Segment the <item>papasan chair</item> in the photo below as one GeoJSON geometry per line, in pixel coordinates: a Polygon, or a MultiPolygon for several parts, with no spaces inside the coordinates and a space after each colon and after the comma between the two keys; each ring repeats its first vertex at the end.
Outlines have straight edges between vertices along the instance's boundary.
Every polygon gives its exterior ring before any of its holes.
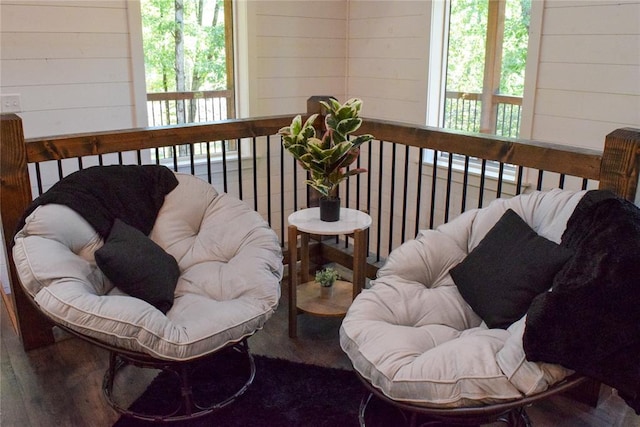
{"type": "Polygon", "coordinates": [[[275,233],[257,212],[235,197],[217,191],[212,185],[192,175],[176,173],[160,165],[131,166],[115,165],[90,167],[67,176],[34,201],[25,214],[14,239],[13,255],[21,284],[36,305],[53,323],[77,336],[110,350],[110,363],[104,379],[103,390],[109,404],[122,414],[149,421],[169,421],[189,419],[208,414],[230,403],[248,388],[255,376],[255,367],[246,339],[263,327],[278,305],[283,268],[281,246],[275,233]],[[159,414],[122,407],[114,395],[114,383],[126,366],[159,369],[178,378],[177,405],[159,414]],[[194,367],[223,350],[232,352],[245,361],[244,379],[224,397],[212,402],[194,395],[192,382],[201,375],[194,367]]]}
{"type": "Polygon", "coordinates": [[[360,423],[378,425],[368,413],[376,414],[374,402],[382,402],[400,413],[407,424],[480,424],[502,420],[511,425],[530,426],[524,407],[538,400],[596,378],[606,383],[617,376],[619,381],[610,385],[628,390],[631,397],[640,389],[632,372],[638,372],[640,339],[637,335],[640,292],[637,285],[640,241],[640,215],[636,206],[599,191],[572,191],[556,189],[496,200],[485,208],[468,211],[434,230],[421,231],[414,240],[407,241],[393,251],[371,285],[354,300],[341,325],[340,341],[357,374],[370,391],[361,403],[360,423]],[[599,322],[606,317],[614,330],[603,332],[599,322]],[[613,365],[601,370],[613,354],[619,355],[613,365]],[[603,355],[597,360],[595,348],[603,355]],[[632,331],[621,337],[620,331],[632,331]],[[624,357],[624,349],[632,350],[624,357]]]}

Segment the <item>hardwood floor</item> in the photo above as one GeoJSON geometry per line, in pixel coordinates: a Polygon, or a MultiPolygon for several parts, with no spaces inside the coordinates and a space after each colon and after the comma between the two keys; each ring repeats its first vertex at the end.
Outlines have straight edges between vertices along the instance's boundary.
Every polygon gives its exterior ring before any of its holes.
{"type": "MultiPolygon", "coordinates": [[[[79,339],[63,336],[53,345],[25,353],[11,326],[6,309],[2,306],[1,333],[0,423],[2,427],[68,426],[109,427],[119,418],[118,414],[108,406],[102,395],[102,378],[108,363],[108,353],[79,339]]],[[[286,292],[284,292],[279,309],[262,330],[248,340],[253,353],[308,363],[350,369],[350,363],[338,345],[339,318],[322,318],[300,315],[298,323],[298,338],[294,340],[288,338],[286,292]]],[[[610,389],[604,386],[597,409],[560,396],[537,404],[527,409],[534,427],[640,427],[640,418],[610,389]]]]}

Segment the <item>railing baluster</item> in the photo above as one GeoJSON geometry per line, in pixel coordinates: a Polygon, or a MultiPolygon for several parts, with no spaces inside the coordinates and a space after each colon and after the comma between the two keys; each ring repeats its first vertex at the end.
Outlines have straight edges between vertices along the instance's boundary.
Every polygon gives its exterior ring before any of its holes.
{"type": "Polygon", "coordinates": [[[485,181],[486,175],[486,167],[487,163],[486,159],[483,159],[481,163],[481,167],[480,182],[479,189],[478,208],[482,208],[483,204],[484,194],[485,181]]]}
{"type": "MultiPolygon", "coordinates": [[[[344,186],[345,190],[345,197],[344,206],[345,208],[349,208],[350,204],[350,199],[351,189],[349,183],[349,181],[345,181],[344,184],[339,186],[338,191],[338,195],[341,188],[339,187],[344,186]]],[[[348,165],[346,169],[347,174],[350,169],[352,169],[348,165]]],[[[347,241],[348,243],[348,239],[344,239],[347,241]]]]}
{"type": "MultiPolygon", "coordinates": [[[[355,209],[357,210],[361,210],[361,203],[360,199],[361,195],[361,175],[363,174],[359,174],[357,175],[356,176],[356,204],[355,209]]],[[[360,168],[361,166],[361,155],[357,157],[356,164],[356,168],[360,168]]],[[[360,148],[361,152],[362,154],[362,148],[360,148]]]]}
{"type": "Polygon", "coordinates": [[[237,161],[238,175],[238,198],[243,200],[243,190],[242,167],[242,142],[240,138],[236,139],[237,149],[237,158],[236,163],[237,161]]]}
{"type": "Polygon", "coordinates": [[[510,105],[509,108],[509,129],[508,136],[511,137],[517,137],[517,133],[515,136],[513,130],[514,128],[513,123],[514,117],[513,111],[514,113],[514,105],[510,105]]]}
{"type": "Polygon", "coordinates": [[[397,145],[396,143],[391,143],[392,155],[391,165],[390,192],[389,210],[390,212],[389,227],[387,244],[388,242],[388,249],[387,253],[391,252],[393,248],[393,241],[394,219],[394,212],[393,208],[395,201],[395,189],[396,161],[397,155],[396,151],[397,145]]]}
{"type": "Polygon", "coordinates": [[[403,192],[402,216],[401,237],[402,244],[406,239],[406,230],[408,203],[408,183],[409,179],[408,175],[409,171],[409,164],[410,148],[407,144],[405,147],[404,169],[403,192]]]}
{"type": "Polygon", "coordinates": [[[416,205],[415,226],[415,230],[414,234],[416,237],[420,229],[421,200],[422,188],[423,162],[424,150],[422,147],[419,150],[419,154],[417,183],[416,194],[416,205]]]}
{"type": "Polygon", "coordinates": [[[516,189],[515,193],[516,195],[521,194],[522,190],[522,185],[524,172],[524,168],[522,166],[518,166],[517,169],[516,189]]]}
{"type": "Polygon", "coordinates": [[[453,168],[453,153],[448,153],[447,177],[446,180],[445,200],[444,213],[444,222],[448,222],[449,218],[449,214],[451,198],[451,188],[453,168]]]}
{"type": "Polygon", "coordinates": [[[299,209],[298,200],[298,189],[297,164],[296,160],[292,157],[293,177],[294,189],[293,187],[294,193],[294,204],[293,209],[294,211],[299,209]]]}
{"type": "Polygon", "coordinates": [[[502,194],[502,189],[504,174],[504,163],[500,162],[499,165],[499,171],[498,176],[497,185],[496,198],[500,198],[502,194]]]}
{"type": "Polygon", "coordinates": [[[212,172],[211,151],[211,146],[212,142],[207,142],[205,146],[205,154],[207,162],[206,166],[207,176],[207,180],[211,185],[213,182],[212,172]]]}
{"type": "Polygon", "coordinates": [[[462,196],[461,194],[462,199],[461,204],[461,213],[466,210],[466,205],[467,193],[469,177],[469,166],[470,160],[469,156],[465,155],[464,168],[463,173],[462,196]]]}
{"type": "Polygon", "coordinates": [[[223,178],[223,188],[225,193],[229,192],[228,191],[228,173],[227,154],[226,150],[227,146],[227,140],[225,140],[222,144],[222,156],[223,178]]]}
{"type": "Polygon", "coordinates": [[[371,192],[372,186],[372,162],[373,142],[371,139],[368,143],[368,149],[367,170],[370,171],[366,174],[367,176],[367,200],[366,204],[367,212],[371,214],[371,198],[372,190],[371,192]]]}
{"type": "Polygon", "coordinates": [[[270,226],[272,226],[272,200],[271,177],[271,139],[269,135],[267,135],[266,140],[266,169],[267,177],[266,175],[267,185],[267,220],[270,226]]]}
{"type": "MultiPolygon", "coordinates": [[[[344,184],[345,190],[345,198],[346,198],[344,207],[349,209],[350,203],[350,186],[348,181],[347,180],[344,184]]],[[[345,236],[344,243],[344,248],[348,250],[349,244],[349,236],[345,236]]],[[[336,243],[338,243],[340,236],[335,236],[336,243]]],[[[346,169],[347,173],[350,170],[350,166],[347,166],[346,169]]]]}
{"type": "Polygon", "coordinates": [[[41,195],[43,193],[42,176],[40,168],[40,163],[36,163],[35,166],[36,180],[38,192],[38,195],[41,195]]]}
{"type": "MultiPolygon", "coordinates": [[[[173,158],[173,170],[177,172],[178,170],[178,151],[177,146],[173,146],[172,156],[173,158]]],[[[121,157],[120,159],[120,163],[122,163],[121,157]]],[[[121,155],[121,153],[118,154],[121,155]]]]}
{"type": "Polygon", "coordinates": [[[195,176],[195,158],[194,154],[195,146],[193,143],[188,145],[189,149],[189,159],[191,174],[195,176]]]}
{"type": "Polygon", "coordinates": [[[252,142],[252,147],[253,151],[252,155],[253,177],[254,204],[254,210],[258,211],[258,198],[257,175],[257,167],[256,144],[256,137],[253,137],[252,142]]]}
{"type": "Polygon", "coordinates": [[[540,191],[542,189],[543,179],[543,170],[539,170],[538,172],[538,176],[536,190],[540,191]]]}
{"type": "MultiPolygon", "coordinates": [[[[480,103],[478,102],[474,102],[473,105],[473,122],[468,126],[467,130],[473,132],[478,132],[480,128],[478,121],[479,119],[479,113],[477,109],[482,108],[480,103]]],[[[470,106],[471,105],[471,101],[469,101],[470,106]]],[[[480,113],[481,115],[481,110],[480,113]]]]}
{"type": "Polygon", "coordinates": [[[516,117],[515,130],[513,136],[517,138],[519,136],[519,132],[521,119],[521,113],[522,107],[518,105],[516,117]]]}
{"type": "MultiPolygon", "coordinates": [[[[285,220],[286,212],[285,214],[284,181],[285,174],[284,169],[285,169],[284,162],[285,156],[284,149],[282,143],[282,138],[280,138],[279,143],[280,151],[279,149],[280,167],[280,193],[281,197],[280,202],[281,217],[280,220],[281,243],[284,247],[285,243],[285,237],[288,233],[285,233],[285,220]]],[[[294,210],[296,205],[295,202],[296,199],[294,195],[294,210]]],[[[295,183],[294,186],[294,193],[296,193],[295,183]]]]}
{"type": "Polygon", "coordinates": [[[377,228],[376,251],[376,259],[378,263],[380,261],[381,245],[381,240],[382,236],[381,232],[382,228],[382,208],[383,186],[383,157],[384,143],[381,139],[379,147],[379,159],[378,182],[378,198],[377,215],[377,228]]]}
{"type": "Polygon", "coordinates": [[[433,229],[434,227],[435,212],[436,198],[437,176],[437,166],[438,150],[433,150],[432,175],[432,184],[431,195],[430,212],[429,225],[429,229],[433,229]]]}

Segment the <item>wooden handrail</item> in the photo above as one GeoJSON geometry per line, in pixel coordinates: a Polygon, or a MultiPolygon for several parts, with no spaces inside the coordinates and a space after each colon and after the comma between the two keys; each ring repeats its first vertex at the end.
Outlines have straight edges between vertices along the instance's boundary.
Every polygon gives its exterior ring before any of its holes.
{"type": "Polygon", "coordinates": [[[492,135],[468,133],[423,126],[411,125],[372,119],[365,119],[357,134],[368,133],[374,135],[378,139],[428,149],[432,149],[533,168],[596,180],[600,178],[602,153],[598,151],[549,143],[525,140],[516,140],[492,135]]]}
{"type": "MultiPolygon", "coordinates": [[[[445,94],[446,99],[453,100],[459,100],[459,99],[479,102],[482,98],[482,93],[468,92],[446,91],[445,94]]],[[[522,97],[514,96],[510,95],[494,94],[492,97],[494,103],[511,105],[518,106],[522,106],[522,97]]]]}
{"type": "Polygon", "coordinates": [[[29,163],[68,158],[146,149],[174,145],[264,136],[274,134],[282,127],[290,124],[292,116],[275,116],[277,117],[246,119],[238,119],[206,124],[187,124],[162,127],[132,129],[67,135],[44,138],[33,138],[26,141],[26,154],[29,163]]]}
{"type": "MultiPolygon", "coordinates": [[[[602,153],[594,150],[533,141],[516,140],[494,136],[445,130],[424,126],[418,126],[373,119],[365,119],[357,134],[370,133],[380,140],[418,147],[443,151],[512,164],[596,180],[600,179],[602,153]]],[[[146,128],[77,134],[26,140],[27,163],[103,154],[209,141],[272,135],[280,128],[291,123],[291,115],[265,118],[230,120],[218,123],[177,125],[159,128],[146,128]]]]}
{"type": "Polygon", "coordinates": [[[211,90],[209,91],[199,91],[191,92],[193,91],[175,92],[165,92],[147,93],[147,101],[163,101],[186,100],[192,99],[213,98],[226,98],[232,96],[233,92],[230,90],[211,90]]]}

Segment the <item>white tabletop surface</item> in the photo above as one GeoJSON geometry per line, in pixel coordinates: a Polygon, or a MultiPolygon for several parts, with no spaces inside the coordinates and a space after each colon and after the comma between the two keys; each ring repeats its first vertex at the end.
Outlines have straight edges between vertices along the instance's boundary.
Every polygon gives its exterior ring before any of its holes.
{"type": "Polygon", "coordinates": [[[295,226],[301,231],[313,234],[326,235],[333,235],[350,234],[357,230],[362,230],[368,228],[371,224],[372,220],[369,215],[361,211],[355,209],[343,208],[340,209],[340,221],[331,222],[321,221],[319,207],[303,209],[291,214],[288,218],[289,224],[295,226]]]}

